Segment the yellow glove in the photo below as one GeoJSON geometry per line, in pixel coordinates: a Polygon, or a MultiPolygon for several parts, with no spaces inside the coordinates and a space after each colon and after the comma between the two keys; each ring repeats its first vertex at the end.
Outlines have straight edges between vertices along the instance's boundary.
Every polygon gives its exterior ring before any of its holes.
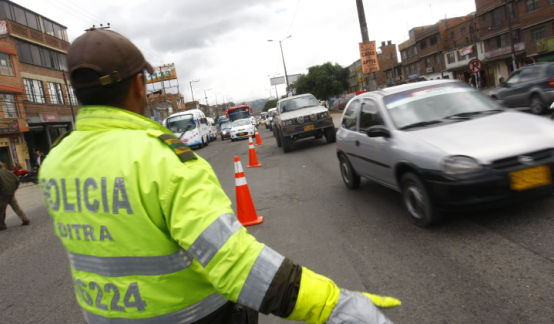
{"type": "Polygon", "coordinates": [[[396,307],[401,305],[401,301],[395,298],[391,297],[375,295],[367,293],[362,293],[362,294],[371,299],[374,305],[381,308],[389,308],[396,307]]]}

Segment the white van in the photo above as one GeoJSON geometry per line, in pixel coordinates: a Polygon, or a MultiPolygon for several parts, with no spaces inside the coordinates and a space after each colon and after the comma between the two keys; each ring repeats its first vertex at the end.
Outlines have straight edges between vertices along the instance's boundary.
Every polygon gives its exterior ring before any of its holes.
{"type": "Polygon", "coordinates": [[[218,131],[214,121],[213,118],[208,117],[207,119],[210,126],[210,141],[213,141],[217,139],[218,131]]]}
{"type": "Polygon", "coordinates": [[[170,130],[185,144],[189,147],[196,146],[201,148],[208,145],[210,136],[210,131],[209,123],[203,112],[198,109],[194,109],[173,114],[163,121],[163,126],[170,130]]]}

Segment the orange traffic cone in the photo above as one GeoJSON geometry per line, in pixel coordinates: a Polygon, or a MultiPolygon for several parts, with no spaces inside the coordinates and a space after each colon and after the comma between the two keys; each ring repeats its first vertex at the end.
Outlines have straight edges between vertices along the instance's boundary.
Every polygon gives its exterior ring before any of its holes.
{"type": "Polygon", "coordinates": [[[237,213],[237,217],[240,222],[243,226],[248,226],[255,225],[259,224],[263,222],[263,217],[257,215],[246,180],[240,160],[238,156],[234,158],[235,170],[236,197],[237,213]]]}
{"type": "Polygon", "coordinates": [[[256,145],[263,145],[263,143],[257,129],[257,127],[255,127],[256,143],[256,145]]]}
{"type": "Polygon", "coordinates": [[[261,165],[258,161],[255,149],[253,143],[252,137],[253,136],[249,135],[249,165],[247,166],[248,168],[257,167],[261,167],[261,165]]]}

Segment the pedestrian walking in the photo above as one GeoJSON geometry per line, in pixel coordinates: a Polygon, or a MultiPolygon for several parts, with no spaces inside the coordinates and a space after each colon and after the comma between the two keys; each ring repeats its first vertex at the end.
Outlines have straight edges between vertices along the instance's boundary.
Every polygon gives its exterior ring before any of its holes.
{"type": "Polygon", "coordinates": [[[41,166],[40,179],[47,208],[54,221],[56,234],[68,251],[77,299],[88,324],[105,323],[257,323],[258,312],[310,323],[391,323],[376,306],[391,307],[401,305],[397,299],[340,289],[333,281],[296,264],[258,241],[243,227],[234,214],[231,205],[210,165],[194,153],[167,129],[145,117],[146,73],[153,74],[153,69],[135,45],[118,33],[101,29],[90,29],[85,34],[75,39],[68,51],[67,59],[70,78],[78,100],[83,104],[76,119],[76,130],[57,139],[48,157],[41,166]],[[94,296],[115,295],[111,303],[94,296]]]}
{"type": "Polygon", "coordinates": [[[18,215],[22,222],[22,225],[25,226],[31,224],[25,213],[20,207],[15,197],[15,193],[19,186],[19,180],[16,175],[9,171],[8,170],[0,169],[0,230],[6,230],[7,226],[5,222],[6,216],[7,206],[10,205],[14,212],[18,215]]]}
{"type": "Polygon", "coordinates": [[[37,157],[36,162],[38,167],[39,167],[43,164],[42,163],[46,157],[46,155],[44,155],[42,151],[37,150],[36,153],[37,157]]]}

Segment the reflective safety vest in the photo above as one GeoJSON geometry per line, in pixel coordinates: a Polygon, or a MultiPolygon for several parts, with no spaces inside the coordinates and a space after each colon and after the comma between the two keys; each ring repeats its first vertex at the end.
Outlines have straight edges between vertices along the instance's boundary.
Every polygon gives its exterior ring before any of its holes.
{"type": "Polygon", "coordinates": [[[53,148],[41,167],[39,177],[43,198],[54,223],[56,233],[68,252],[76,296],[88,323],[190,323],[198,321],[222,307],[230,300],[258,310],[266,292],[285,257],[253,239],[233,215],[230,201],[223,191],[210,165],[172,137],[172,133],[153,121],[122,109],[97,106],[83,106],[78,113],[76,130],[53,148]],[[179,154],[188,156],[188,161],[182,162],[179,154]]]}

